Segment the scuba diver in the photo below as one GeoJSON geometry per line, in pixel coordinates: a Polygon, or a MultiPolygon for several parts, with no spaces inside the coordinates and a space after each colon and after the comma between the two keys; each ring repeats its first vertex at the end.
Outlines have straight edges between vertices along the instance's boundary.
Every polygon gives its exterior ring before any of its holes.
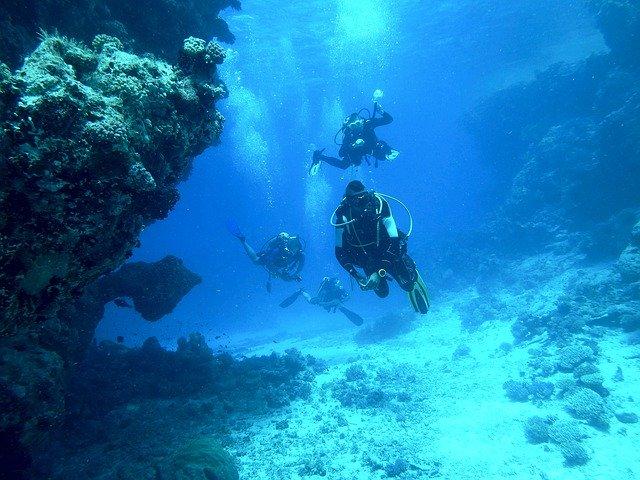
{"type": "Polygon", "coordinates": [[[335,255],[340,264],[358,283],[363,290],[372,290],[382,299],[389,294],[388,281],[392,278],[396,280],[402,289],[408,292],[409,299],[415,311],[421,314],[426,314],[430,306],[427,289],[416,267],[415,263],[407,253],[407,241],[413,228],[412,219],[408,234],[398,230],[386,198],[396,201],[410,214],[406,206],[394,197],[366,190],[362,182],[355,180],[347,185],[344,198],[332,215],[331,222],[336,229],[335,255]],[[364,270],[363,276],[357,268],[364,270]]]}
{"type": "Polygon", "coordinates": [[[375,133],[377,127],[390,124],[393,120],[392,116],[384,110],[378,101],[383,95],[382,90],[375,90],[374,95],[374,106],[373,115],[369,114],[368,118],[361,116],[362,111],[369,111],[365,108],[346,117],[341,128],[334,136],[334,143],[338,134],[343,133],[342,142],[338,154],[339,158],[323,155],[325,149],[315,150],[313,154],[312,163],[308,175],[314,175],[318,173],[322,162],[344,170],[351,166],[360,166],[364,158],[369,166],[369,157],[373,157],[375,167],[378,167],[379,161],[392,161],[399,155],[398,151],[392,148],[384,141],[378,139],[375,133]]]}
{"type": "Polygon", "coordinates": [[[343,288],[340,279],[325,276],[314,298],[302,288],[284,300],[280,304],[280,308],[286,308],[293,304],[302,295],[310,305],[317,305],[323,308],[328,312],[335,313],[337,309],[342,313],[353,323],[357,326],[363,325],[363,319],[356,313],[342,306],[342,305],[349,297],[349,293],[343,288]]]}
{"type": "Polygon", "coordinates": [[[266,286],[268,292],[271,293],[271,278],[277,278],[287,281],[302,281],[301,272],[303,268],[305,259],[303,241],[297,236],[291,235],[285,232],[280,233],[266,242],[262,247],[258,253],[247,243],[246,238],[235,223],[236,222],[229,221],[227,226],[231,234],[235,236],[241,243],[247,255],[254,264],[264,267],[269,276],[266,286]]]}

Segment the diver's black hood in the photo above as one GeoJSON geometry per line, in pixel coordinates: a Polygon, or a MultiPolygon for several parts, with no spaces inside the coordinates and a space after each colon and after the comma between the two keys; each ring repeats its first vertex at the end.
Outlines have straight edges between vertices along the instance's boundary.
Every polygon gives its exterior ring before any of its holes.
{"type": "Polygon", "coordinates": [[[348,200],[348,198],[366,191],[366,189],[364,185],[361,181],[357,180],[352,180],[347,186],[345,190],[345,196],[348,200]]]}

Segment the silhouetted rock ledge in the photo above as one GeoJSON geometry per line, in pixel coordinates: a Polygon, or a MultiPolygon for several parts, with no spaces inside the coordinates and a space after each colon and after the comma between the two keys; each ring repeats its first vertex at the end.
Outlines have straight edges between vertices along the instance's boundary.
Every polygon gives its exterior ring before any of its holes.
{"type": "MultiPolygon", "coordinates": [[[[132,298],[135,307],[146,320],[154,321],[171,312],[184,296],[201,281],[200,277],[186,268],[180,259],[169,256],[155,263],[137,262],[125,265],[115,272],[102,277],[88,287],[83,296],[71,305],[64,307],[57,317],[51,317],[36,329],[24,330],[0,340],[0,415],[0,442],[12,447],[7,456],[0,455],[3,468],[26,469],[30,464],[29,451],[36,447],[61,423],[66,411],[65,398],[67,378],[75,373],[75,369],[69,367],[82,359],[97,326],[103,315],[105,304],[119,297],[132,298]]],[[[102,360],[115,362],[115,357],[108,355],[102,360]]],[[[0,469],[0,479],[3,473],[0,469]]]]}

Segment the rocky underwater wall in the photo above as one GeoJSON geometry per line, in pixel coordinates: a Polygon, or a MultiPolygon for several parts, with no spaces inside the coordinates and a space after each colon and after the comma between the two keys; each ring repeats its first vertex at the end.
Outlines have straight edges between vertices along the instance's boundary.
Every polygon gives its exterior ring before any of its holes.
{"type": "Polygon", "coordinates": [[[439,242],[429,251],[432,270],[443,288],[463,287],[470,282],[488,285],[500,279],[499,270],[509,267],[507,262],[543,252],[581,255],[586,262],[616,261],[625,271],[625,278],[640,278],[640,257],[635,256],[636,233],[640,219],[640,190],[636,187],[640,172],[640,61],[628,51],[637,47],[640,34],[640,8],[630,2],[591,2],[598,24],[610,52],[594,54],[582,61],[556,64],[539,73],[532,81],[516,84],[483,99],[462,121],[462,125],[472,136],[491,183],[483,202],[484,217],[478,230],[459,234],[439,242]]]}
{"type": "Polygon", "coordinates": [[[632,230],[640,218],[640,190],[636,187],[640,172],[640,63],[637,48],[640,37],[640,8],[636,2],[591,0],[589,4],[609,49],[607,54],[595,54],[578,63],[553,65],[530,82],[516,85],[485,99],[465,120],[465,126],[474,135],[485,163],[495,180],[495,211],[483,234],[490,250],[503,254],[525,254],[550,249],[560,252],[578,251],[592,261],[616,259],[632,240],[632,230]]]}
{"type": "MultiPolygon", "coordinates": [[[[63,420],[65,387],[72,365],[89,345],[106,299],[95,299],[96,288],[86,288],[125,263],[145,226],[166,216],[178,199],[177,184],[188,176],[194,158],[219,140],[225,118],[216,110],[216,102],[226,96],[226,88],[218,78],[217,67],[224,61],[224,50],[214,41],[208,42],[189,35],[233,41],[233,37],[218,14],[225,6],[240,7],[238,0],[186,1],[60,0],[7,1],[0,4],[0,416],[0,445],[0,478],[19,478],[27,473],[33,452],[63,420]]],[[[186,290],[179,289],[175,303],[200,280],[181,273],[186,290]]],[[[151,312],[147,304],[147,313],[153,321],[167,311],[151,312]]],[[[177,259],[167,267],[178,273],[182,267],[177,259]]]]}

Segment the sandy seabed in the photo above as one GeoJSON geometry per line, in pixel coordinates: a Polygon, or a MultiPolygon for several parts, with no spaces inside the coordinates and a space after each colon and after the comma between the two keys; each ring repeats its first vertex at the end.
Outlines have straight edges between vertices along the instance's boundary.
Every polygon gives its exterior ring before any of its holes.
{"type": "MultiPolygon", "coordinates": [[[[473,293],[461,292],[440,301],[425,318],[416,319],[413,331],[380,343],[360,345],[354,341],[354,328],[348,328],[310,335],[298,335],[250,347],[247,354],[262,354],[294,348],[326,361],[328,369],[317,377],[310,399],[295,401],[290,407],[251,423],[247,430],[233,433],[232,453],[238,458],[241,478],[256,480],[300,479],[357,480],[389,478],[414,479],[438,478],[456,480],[519,479],[570,480],[595,479],[632,480],[640,477],[640,424],[622,424],[613,417],[608,433],[585,426],[588,436],[582,444],[592,459],[584,466],[566,467],[559,446],[549,443],[534,445],[527,442],[522,426],[530,416],[570,418],[560,401],[554,398],[539,403],[509,401],[503,388],[504,381],[525,376],[529,370],[530,349],[540,346],[540,338],[522,345],[504,348],[513,341],[509,320],[528,307],[526,297],[510,299],[509,308],[501,320],[487,321],[475,332],[462,331],[456,305],[473,293]],[[335,397],[339,387],[368,384],[387,393],[387,399],[372,407],[345,406],[335,397]],[[346,382],[345,375],[353,368],[365,374],[359,381],[346,382]],[[460,345],[466,346],[460,356],[460,345]]],[[[622,334],[613,331],[599,340],[598,366],[605,378],[604,386],[611,391],[609,403],[624,402],[627,409],[640,395],[640,377],[637,347],[626,344],[622,334]],[[624,382],[614,382],[613,378],[619,366],[624,372],[624,382]]],[[[541,289],[538,300],[544,301],[545,291],[541,289]]]]}

